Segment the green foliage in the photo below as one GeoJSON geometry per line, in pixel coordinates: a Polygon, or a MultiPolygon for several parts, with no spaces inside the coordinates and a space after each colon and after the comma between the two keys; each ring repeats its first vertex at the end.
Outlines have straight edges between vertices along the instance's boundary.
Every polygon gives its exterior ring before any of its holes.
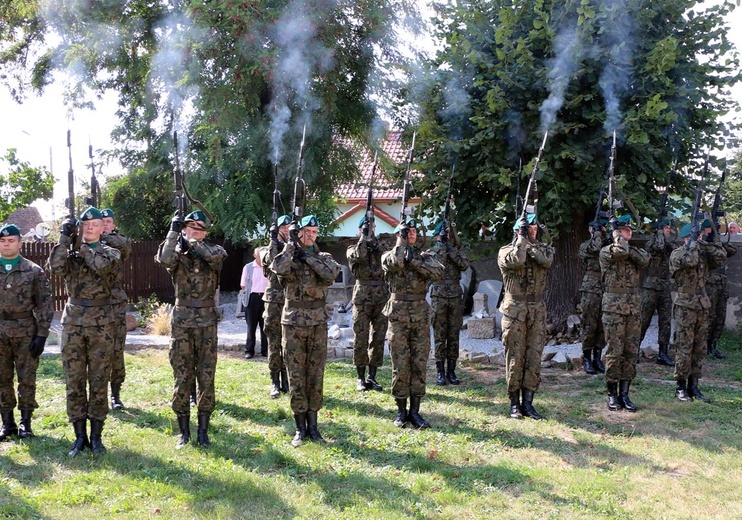
{"type": "Polygon", "coordinates": [[[40,198],[47,200],[52,197],[54,182],[53,175],[44,166],[38,167],[32,167],[29,162],[20,161],[16,156],[16,150],[12,148],[7,150],[6,155],[0,158],[0,163],[7,164],[3,168],[6,172],[0,172],[0,222],[4,221],[15,210],[25,207],[40,198]]]}
{"type": "Polygon", "coordinates": [[[146,328],[152,316],[156,314],[163,304],[157,297],[154,293],[146,298],[141,298],[134,304],[140,317],[137,321],[139,327],[146,328]]]}

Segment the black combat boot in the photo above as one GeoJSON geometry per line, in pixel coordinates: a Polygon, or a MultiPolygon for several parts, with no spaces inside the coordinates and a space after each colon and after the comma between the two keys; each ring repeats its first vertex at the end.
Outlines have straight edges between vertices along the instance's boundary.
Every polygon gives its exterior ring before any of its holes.
{"type": "Polygon", "coordinates": [[[521,407],[523,416],[538,420],[542,419],[542,416],[533,408],[532,404],[534,395],[533,391],[525,389],[521,389],[522,397],[522,403],[521,407]]]}
{"type": "Polygon", "coordinates": [[[369,373],[366,384],[367,384],[367,388],[376,391],[382,391],[383,389],[381,385],[376,381],[377,367],[375,366],[369,365],[369,373]]]}
{"type": "Polygon", "coordinates": [[[197,441],[199,446],[203,448],[208,448],[211,444],[208,436],[208,432],[210,420],[210,413],[206,412],[200,412],[198,415],[198,420],[197,441]]]}
{"type": "Polygon", "coordinates": [[[279,370],[270,370],[271,381],[271,385],[270,398],[275,399],[279,397],[281,392],[280,387],[279,374],[279,370]]]}
{"type": "Polygon", "coordinates": [[[699,381],[697,377],[692,376],[688,378],[688,395],[693,398],[698,399],[705,403],[710,403],[711,399],[708,398],[703,395],[698,388],[698,383],[699,381]]]}
{"type": "Polygon", "coordinates": [[[308,411],[306,415],[306,420],[307,424],[306,433],[309,438],[313,441],[321,443],[325,443],[326,442],[318,430],[318,426],[317,422],[318,418],[318,411],[308,411]]]}
{"type": "Polygon", "coordinates": [[[102,442],[102,433],[104,421],[94,419],[90,419],[90,446],[92,450],[95,455],[102,455],[107,451],[102,442]]]}
{"type": "Polygon", "coordinates": [[[360,392],[365,392],[367,389],[367,385],[365,376],[366,366],[356,366],[357,377],[357,381],[356,390],[360,392]]]}
{"type": "Polygon", "coordinates": [[[618,397],[618,382],[607,382],[606,384],[608,392],[608,409],[611,411],[618,411],[622,409],[622,405],[618,397]]]}
{"type": "Polygon", "coordinates": [[[124,409],[124,406],[120,399],[120,395],[121,385],[120,383],[111,383],[111,393],[110,402],[112,410],[119,410],[124,409]]]}
{"type": "Polygon", "coordinates": [[[629,394],[631,382],[630,380],[619,380],[619,400],[624,408],[630,412],[636,412],[637,408],[632,402],[629,397],[629,394]]]}
{"type": "Polygon", "coordinates": [[[717,344],[717,340],[713,339],[708,342],[708,355],[716,358],[717,359],[725,359],[726,356],[718,350],[717,344]]]}
{"type": "Polygon", "coordinates": [[[592,350],[593,358],[593,364],[598,373],[605,374],[605,367],[601,359],[602,352],[602,348],[595,348],[592,350]]]}
{"type": "Polygon", "coordinates": [[[656,364],[667,366],[675,366],[675,362],[668,356],[668,344],[659,344],[659,352],[656,360],[656,364]]]}
{"type": "Polygon", "coordinates": [[[73,422],[73,426],[76,439],[67,455],[71,458],[90,446],[90,444],[87,433],[87,419],[80,419],[73,422]]]}
{"type": "Polygon", "coordinates": [[[445,372],[445,360],[439,360],[441,361],[436,360],[437,376],[436,381],[436,385],[440,386],[444,386],[447,384],[445,372]]]}
{"type": "Polygon", "coordinates": [[[31,427],[31,423],[32,415],[33,410],[21,410],[20,412],[21,416],[18,436],[21,438],[27,438],[34,437],[31,427]]]}
{"type": "Polygon", "coordinates": [[[281,384],[280,389],[282,393],[289,393],[289,381],[287,372],[286,368],[282,368],[280,371],[281,384]]]}
{"type": "Polygon", "coordinates": [[[407,398],[396,398],[395,400],[398,408],[398,412],[393,422],[394,426],[401,428],[404,428],[408,420],[407,403],[407,398]]]}
{"type": "Polygon", "coordinates": [[[510,418],[517,419],[523,419],[520,403],[520,391],[516,391],[508,393],[510,400],[510,410],[509,414],[510,418]]]}
{"type": "Polygon", "coordinates": [[[294,416],[296,427],[296,432],[291,442],[293,447],[298,447],[302,445],[306,437],[307,431],[306,425],[307,413],[295,413],[294,416]]]}
{"type": "Polygon", "coordinates": [[[0,429],[0,441],[4,441],[12,435],[18,435],[18,428],[14,418],[14,414],[12,410],[8,412],[1,412],[0,415],[2,419],[2,426],[0,429]]]}
{"type": "Polygon", "coordinates": [[[419,410],[422,397],[420,396],[410,396],[410,407],[408,417],[410,424],[414,427],[418,429],[425,429],[430,427],[430,424],[419,414],[419,410]]]}
{"type": "Polygon", "coordinates": [[[676,390],[675,395],[678,400],[682,402],[692,402],[692,397],[688,395],[686,384],[686,379],[678,379],[676,382],[676,390]]]}
{"type": "Polygon", "coordinates": [[[178,450],[186,447],[191,440],[191,415],[178,415],[178,428],[180,431],[180,437],[178,437],[178,444],[175,445],[175,449],[178,450]]]}
{"type": "Polygon", "coordinates": [[[583,350],[583,366],[586,374],[591,375],[596,375],[597,373],[592,360],[592,350],[583,350]]]}
{"type": "Polygon", "coordinates": [[[195,379],[191,386],[190,395],[190,405],[193,407],[197,406],[197,389],[196,382],[195,379]]]}
{"type": "Polygon", "coordinates": [[[456,365],[458,360],[449,357],[447,364],[447,369],[446,378],[448,382],[452,385],[459,385],[460,381],[457,376],[455,372],[456,365]]]}

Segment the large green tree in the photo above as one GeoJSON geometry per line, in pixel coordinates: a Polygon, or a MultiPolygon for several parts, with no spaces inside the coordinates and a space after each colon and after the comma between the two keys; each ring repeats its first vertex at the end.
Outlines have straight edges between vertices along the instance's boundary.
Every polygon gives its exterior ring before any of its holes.
{"type": "Polygon", "coordinates": [[[49,170],[44,167],[33,167],[27,162],[19,160],[16,155],[16,150],[12,148],[6,152],[5,156],[0,157],[0,222],[4,221],[12,213],[16,210],[27,206],[37,199],[49,200],[52,196],[54,183],[54,177],[49,170]]]}
{"type": "MultiPolygon", "coordinates": [[[[727,38],[723,18],[734,6],[730,1],[709,7],[689,0],[580,0],[552,1],[472,0],[437,4],[436,32],[444,44],[433,58],[423,59],[421,80],[402,93],[403,104],[419,104],[418,125],[419,167],[424,173],[416,188],[428,193],[432,212],[441,206],[452,159],[457,161],[454,190],[460,228],[473,237],[482,224],[494,226],[499,240],[510,240],[520,161],[524,164],[521,196],[546,129],[550,134],[537,174],[539,197],[539,219],[550,227],[558,256],[551,271],[547,299],[551,320],[559,326],[575,306],[581,271],[576,252],[580,242],[587,238],[587,223],[592,219],[602,179],[608,167],[613,129],[618,135],[615,168],[620,187],[641,213],[652,218],[659,196],[656,187],[670,184],[669,172],[675,159],[683,169],[693,168],[709,146],[719,152],[731,135],[718,118],[731,108],[726,88],[739,80],[739,62],[727,38]]],[[[687,181],[677,176],[670,187],[675,193],[687,189],[687,181]]]]}

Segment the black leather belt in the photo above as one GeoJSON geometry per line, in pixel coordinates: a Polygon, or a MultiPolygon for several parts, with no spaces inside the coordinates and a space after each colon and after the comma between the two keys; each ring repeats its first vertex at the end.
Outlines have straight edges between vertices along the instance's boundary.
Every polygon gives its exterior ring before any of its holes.
{"type": "Polygon", "coordinates": [[[406,294],[392,293],[390,298],[395,301],[420,301],[425,299],[426,295],[424,294],[418,294],[414,295],[410,294],[406,294]]]}
{"type": "Polygon", "coordinates": [[[505,299],[510,299],[514,301],[527,302],[533,303],[535,302],[539,302],[543,300],[543,293],[535,294],[515,295],[506,293],[505,299]]]}
{"type": "Polygon", "coordinates": [[[30,311],[15,313],[9,313],[3,311],[0,315],[3,320],[18,320],[28,318],[32,318],[34,312],[30,311]]]}
{"type": "Polygon", "coordinates": [[[678,293],[687,294],[697,294],[701,295],[705,294],[703,288],[699,287],[678,287],[677,290],[678,293]]]}
{"type": "Polygon", "coordinates": [[[631,288],[611,287],[607,287],[604,292],[608,293],[621,294],[635,294],[639,292],[638,288],[631,288]]]}
{"type": "Polygon", "coordinates": [[[198,300],[194,299],[184,299],[176,298],[175,302],[175,306],[179,307],[202,308],[206,308],[215,307],[215,300],[213,299],[198,300]]]}
{"type": "Polygon", "coordinates": [[[86,307],[98,307],[105,306],[113,304],[113,300],[111,298],[99,299],[75,298],[69,297],[68,303],[75,305],[86,307]]]}
{"type": "Polygon", "coordinates": [[[359,285],[364,286],[369,286],[376,287],[385,285],[385,281],[357,281],[359,285]]]}
{"type": "Polygon", "coordinates": [[[304,309],[314,309],[321,308],[325,306],[325,302],[322,300],[307,301],[299,300],[287,300],[285,305],[289,308],[304,309]]]}

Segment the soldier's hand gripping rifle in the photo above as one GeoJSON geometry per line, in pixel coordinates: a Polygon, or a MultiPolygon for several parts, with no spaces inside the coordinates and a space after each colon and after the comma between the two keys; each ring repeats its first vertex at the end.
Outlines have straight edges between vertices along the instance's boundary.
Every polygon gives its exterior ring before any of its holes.
{"type": "Polygon", "coordinates": [[[76,220],[74,181],[74,172],[71,151],[71,131],[67,130],[67,141],[69,165],[68,176],[68,196],[65,202],[65,205],[69,211],[67,218],[62,223],[61,234],[71,237],[72,241],[70,247],[70,251],[76,251],[79,249],[81,240],[79,229],[76,220]]]}
{"type": "Polygon", "coordinates": [[[305,144],[306,128],[306,124],[304,126],[302,138],[300,146],[297,171],[292,202],[292,220],[290,230],[290,239],[294,244],[297,251],[301,251],[301,245],[299,241],[298,233],[303,215],[303,210],[305,202],[305,183],[303,179],[303,161],[305,144]]]}
{"type": "Polygon", "coordinates": [[[440,235],[441,241],[447,244],[450,236],[450,230],[451,222],[450,217],[451,209],[452,187],[456,163],[455,158],[452,163],[450,176],[449,177],[448,189],[445,203],[443,220],[443,224],[441,228],[440,235]]]}
{"type": "Polygon", "coordinates": [[[87,205],[99,208],[101,201],[101,194],[100,186],[97,180],[94,161],[92,144],[89,144],[88,152],[89,152],[91,174],[90,187],[90,196],[86,196],[83,201],[87,205]]]}
{"type": "MultiPolygon", "coordinates": [[[[519,231],[521,236],[528,236],[528,231],[527,216],[529,213],[537,215],[538,193],[536,175],[545,147],[548,136],[548,131],[546,131],[530,176],[525,196],[523,200],[523,205],[520,217],[521,226],[519,231]]],[[[536,223],[538,221],[536,216],[536,223]]]]}
{"type": "Polygon", "coordinates": [[[374,231],[373,231],[375,219],[374,212],[373,186],[378,166],[378,151],[375,152],[370,181],[367,191],[365,214],[365,220],[362,228],[362,232],[365,236],[370,238],[374,236],[374,231]]]}

